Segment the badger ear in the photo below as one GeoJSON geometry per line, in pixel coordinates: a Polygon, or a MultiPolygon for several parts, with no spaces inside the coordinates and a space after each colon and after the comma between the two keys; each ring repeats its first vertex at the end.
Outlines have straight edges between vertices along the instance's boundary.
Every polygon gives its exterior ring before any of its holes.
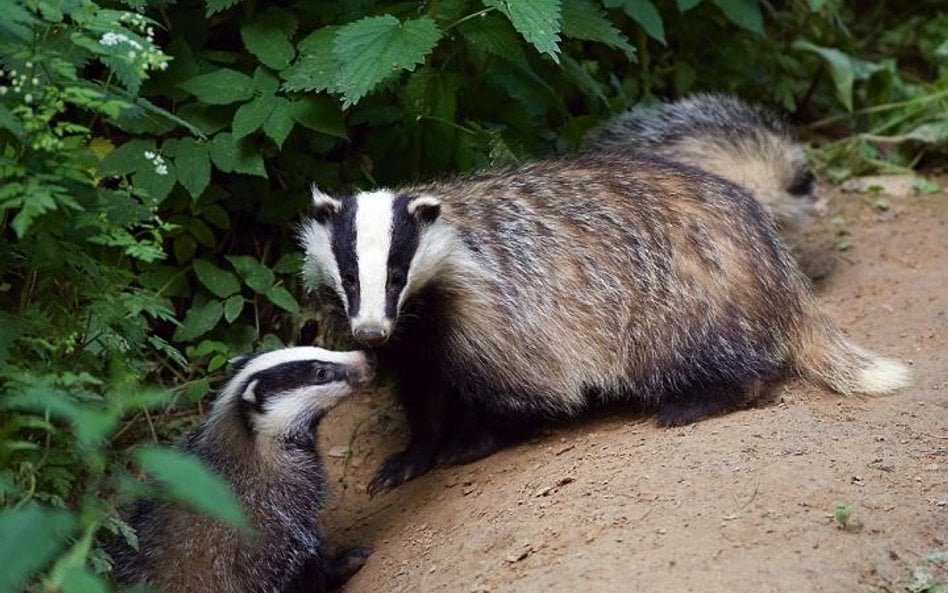
{"type": "Polygon", "coordinates": [[[241,370],[254,358],[254,354],[243,354],[234,357],[228,360],[228,364],[230,372],[235,375],[241,370]]]}
{"type": "Polygon", "coordinates": [[[407,209],[408,213],[420,222],[429,224],[435,221],[440,214],[441,208],[441,204],[439,200],[432,196],[423,195],[414,198],[408,202],[407,209]]]}
{"type": "Polygon", "coordinates": [[[258,397],[256,391],[257,387],[259,383],[259,380],[255,379],[247,384],[241,394],[241,399],[250,403],[258,403],[258,397]]]}
{"type": "Polygon", "coordinates": [[[323,223],[340,210],[342,205],[340,201],[319,190],[314,183],[311,188],[314,212],[314,217],[318,222],[323,223]]]}

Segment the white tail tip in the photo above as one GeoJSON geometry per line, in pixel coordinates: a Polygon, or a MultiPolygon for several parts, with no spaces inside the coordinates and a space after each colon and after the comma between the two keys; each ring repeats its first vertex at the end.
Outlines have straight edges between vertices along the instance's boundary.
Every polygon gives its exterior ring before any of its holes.
{"type": "Polygon", "coordinates": [[[871,365],[861,370],[858,377],[859,386],[858,391],[869,395],[883,395],[907,386],[911,384],[912,380],[911,372],[907,366],[897,361],[884,358],[877,358],[871,365]]]}

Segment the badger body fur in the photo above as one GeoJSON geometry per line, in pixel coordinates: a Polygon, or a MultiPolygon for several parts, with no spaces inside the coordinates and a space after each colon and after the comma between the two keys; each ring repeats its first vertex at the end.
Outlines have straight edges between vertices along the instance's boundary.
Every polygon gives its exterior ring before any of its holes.
{"type": "Polygon", "coordinates": [[[492,452],[538,422],[577,415],[593,401],[634,400],[656,409],[659,422],[673,426],[742,406],[754,398],[761,385],[795,372],[843,393],[884,393],[906,383],[905,367],[875,356],[850,343],[818,309],[808,285],[774,232],[770,217],[743,188],[696,168],[619,150],[601,150],[440,182],[333,198],[314,189],[315,218],[303,225],[304,277],[345,315],[355,338],[373,347],[397,376],[396,392],[406,411],[412,434],[408,448],[385,462],[369,486],[372,491],[388,488],[428,470],[432,465],[465,462],[492,452]]]}
{"type": "Polygon", "coordinates": [[[698,167],[725,178],[746,189],[769,210],[782,230],[792,232],[800,230],[816,210],[814,179],[802,148],[783,121],[763,110],[749,105],[736,97],[722,94],[697,94],[684,99],[651,107],[635,107],[603,124],[588,135],[584,146],[587,151],[620,148],[646,156],[656,156],[698,167]]]}
{"type": "Polygon", "coordinates": [[[316,449],[315,429],[321,417],[341,399],[372,378],[372,367],[362,352],[333,352],[309,346],[283,349],[244,359],[219,395],[205,421],[186,437],[181,448],[195,455],[229,482],[242,505],[252,531],[242,532],[173,503],[144,500],[135,504],[125,519],[137,530],[139,551],[121,543],[113,552],[116,579],[125,586],[140,582],[161,593],[278,593],[323,591],[342,582],[362,565],[368,553],[359,547],[333,556],[317,517],[328,496],[325,473],[316,449]]]}

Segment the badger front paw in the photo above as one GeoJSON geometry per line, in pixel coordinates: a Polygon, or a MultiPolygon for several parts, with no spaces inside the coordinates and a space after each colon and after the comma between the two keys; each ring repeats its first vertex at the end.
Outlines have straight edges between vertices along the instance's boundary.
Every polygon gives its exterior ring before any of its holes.
{"type": "Polygon", "coordinates": [[[367,560],[371,553],[371,549],[364,546],[359,546],[339,551],[331,561],[326,573],[326,581],[327,589],[335,589],[341,586],[360,570],[367,560]]]}
{"type": "Polygon", "coordinates": [[[433,467],[434,455],[430,448],[410,447],[404,451],[393,455],[386,459],[377,471],[375,475],[368,485],[367,492],[373,496],[384,490],[388,490],[426,473],[433,467]]]}

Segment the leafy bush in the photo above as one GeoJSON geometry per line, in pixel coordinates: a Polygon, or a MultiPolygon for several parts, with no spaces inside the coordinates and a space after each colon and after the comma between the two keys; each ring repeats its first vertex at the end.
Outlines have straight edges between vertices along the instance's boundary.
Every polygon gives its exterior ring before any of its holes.
{"type": "Polygon", "coordinates": [[[139,441],[164,442],[192,423],[232,355],[294,342],[303,324],[319,318],[301,306],[294,224],[306,207],[308,183],[339,191],[509,163],[544,153],[573,150],[591,125],[635,103],[707,89],[724,89],[788,110],[823,131],[843,122],[845,137],[818,154],[839,176],[880,164],[908,165],[945,144],[948,111],[947,14],[915,4],[895,3],[855,21],[854,8],[838,0],[799,0],[773,5],[751,0],[437,0],[422,2],[358,2],[254,3],[237,0],[78,2],[0,0],[0,134],[1,300],[0,327],[0,556],[7,559],[0,590],[107,590],[108,559],[97,542],[133,535],[114,509],[134,495],[168,496],[199,508],[224,508],[222,519],[237,521],[237,509],[176,487],[193,479],[213,480],[192,462],[165,449],[129,450],[139,441]],[[138,480],[142,472],[155,478],[155,487],[138,480]]]}

